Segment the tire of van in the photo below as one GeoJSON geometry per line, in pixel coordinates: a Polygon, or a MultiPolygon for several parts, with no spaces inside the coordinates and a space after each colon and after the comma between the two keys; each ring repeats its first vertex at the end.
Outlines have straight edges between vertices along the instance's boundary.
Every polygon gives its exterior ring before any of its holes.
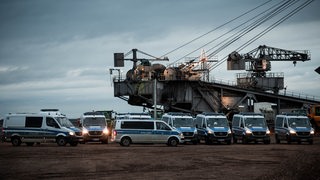
{"type": "Polygon", "coordinates": [[[264,144],[270,144],[270,140],[266,140],[265,139],[264,144]]]}
{"type": "Polygon", "coordinates": [[[16,136],[15,136],[11,138],[11,142],[13,146],[20,146],[21,145],[21,141],[20,137],[16,136]]]}
{"type": "Polygon", "coordinates": [[[234,135],[233,137],[233,143],[236,144],[237,144],[237,139],[234,135]]]}
{"type": "Polygon", "coordinates": [[[168,144],[169,146],[173,146],[176,147],[178,145],[179,141],[177,138],[173,137],[171,137],[170,139],[169,137],[168,144]]]}
{"type": "Polygon", "coordinates": [[[310,141],[309,139],[309,144],[312,145],[313,143],[313,139],[311,139],[310,141]]]}
{"type": "Polygon", "coordinates": [[[67,144],[67,140],[62,136],[58,136],[60,137],[57,137],[56,142],[58,146],[65,146],[67,144]]]}
{"type": "Polygon", "coordinates": [[[247,144],[248,142],[247,138],[244,136],[243,135],[242,142],[243,144],[247,144]]]}
{"type": "Polygon", "coordinates": [[[275,136],[276,144],[280,144],[280,138],[279,140],[277,133],[275,136]]]}
{"type": "Polygon", "coordinates": [[[128,137],[123,137],[120,142],[121,147],[122,146],[126,146],[126,147],[130,146],[131,142],[131,139],[128,137]]]}
{"type": "Polygon", "coordinates": [[[100,142],[103,144],[108,144],[108,140],[104,140],[100,142]]]}

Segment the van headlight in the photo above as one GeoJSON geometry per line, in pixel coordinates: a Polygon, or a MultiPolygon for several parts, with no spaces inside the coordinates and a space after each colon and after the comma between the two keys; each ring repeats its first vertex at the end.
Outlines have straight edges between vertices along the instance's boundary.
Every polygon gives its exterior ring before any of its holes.
{"type": "Polygon", "coordinates": [[[213,131],[212,130],[208,130],[208,134],[213,134],[213,131]]]}
{"type": "Polygon", "coordinates": [[[109,132],[108,128],[105,128],[103,131],[104,134],[109,134],[109,132]]]}
{"type": "Polygon", "coordinates": [[[268,129],[267,128],[266,134],[270,134],[270,130],[268,129]]]}
{"type": "Polygon", "coordinates": [[[184,137],[183,133],[180,133],[179,135],[181,139],[184,139],[184,137]]]}
{"type": "Polygon", "coordinates": [[[246,128],[246,132],[245,130],[246,134],[252,134],[252,131],[250,129],[246,128]]]}
{"type": "Polygon", "coordinates": [[[296,134],[296,131],[292,129],[289,130],[290,134],[296,134]]]}
{"type": "Polygon", "coordinates": [[[70,131],[69,134],[70,136],[74,136],[76,134],[72,131],[70,131]]]}
{"type": "Polygon", "coordinates": [[[197,129],[195,129],[194,132],[194,134],[197,134],[197,129]]]}
{"type": "Polygon", "coordinates": [[[232,133],[230,129],[228,130],[228,134],[231,134],[232,133]]]}
{"type": "Polygon", "coordinates": [[[314,135],[312,134],[314,134],[314,130],[312,129],[310,132],[310,134],[314,135]]]}
{"type": "Polygon", "coordinates": [[[85,127],[84,129],[83,127],[82,132],[83,135],[88,134],[88,131],[85,127]]]}

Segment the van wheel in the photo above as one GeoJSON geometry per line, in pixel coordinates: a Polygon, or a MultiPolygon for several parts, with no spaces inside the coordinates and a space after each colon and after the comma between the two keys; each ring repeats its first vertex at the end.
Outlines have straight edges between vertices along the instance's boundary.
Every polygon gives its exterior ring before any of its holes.
{"type": "Polygon", "coordinates": [[[275,135],[276,144],[280,144],[280,138],[279,140],[278,135],[275,135]]]}
{"type": "Polygon", "coordinates": [[[229,145],[231,144],[231,143],[231,139],[226,142],[228,146],[229,145]]]}
{"type": "Polygon", "coordinates": [[[59,147],[60,146],[65,146],[67,143],[66,139],[64,137],[60,136],[56,139],[56,141],[59,147]]]}
{"type": "Polygon", "coordinates": [[[121,139],[120,145],[122,146],[126,146],[126,147],[130,146],[131,142],[131,139],[129,137],[125,137],[121,139]]]}
{"type": "Polygon", "coordinates": [[[309,140],[309,144],[312,145],[313,144],[313,140],[311,140],[313,139],[309,140]]]}
{"type": "Polygon", "coordinates": [[[243,135],[242,142],[243,144],[247,144],[248,142],[247,138],[244,136],[243,135]]]}
{"type": "Polygon", "coordinates": [[[103,144],[108,144],[108,140],[104,140],[100,142],[103,144]]]}
{"type": "Polygon", "coordinates": [[[236,144],[237,144],[237,139],[234,135],[233,139],[233,143],[236,144]]]}
{"type": "Polygon", "coordinates": [[[287,140],[287,144],[291,144],[291,139],[288,135],[286,138],[287,140]]]}
{"type": "Polygon", "coordinates": [[[11,141],[13,146],[20,146],[21,144],[21,139],[19,137],[15,136],[16,137],[13,137],[11,141]]]}
{"type": "Polygon", "coordinates": [[[33,146],[34,144],[34,142],[27,142],[26,145],[29,146],[33,146]]]}
{"type": "Polygon", "coordinates": [[[177,138],[172,137],[172,139],[171,137],[168,141],[168,145],[171,146],[177,146],[179,142],[177,138]]]}

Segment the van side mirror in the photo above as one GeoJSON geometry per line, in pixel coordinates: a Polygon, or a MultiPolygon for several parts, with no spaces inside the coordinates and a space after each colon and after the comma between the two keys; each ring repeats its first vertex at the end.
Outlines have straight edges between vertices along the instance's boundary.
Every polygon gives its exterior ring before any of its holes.
{"type": "Polygon", "coordinates": [[[197,123],[195,127],[198,128],[198,124],[197,123]]]}

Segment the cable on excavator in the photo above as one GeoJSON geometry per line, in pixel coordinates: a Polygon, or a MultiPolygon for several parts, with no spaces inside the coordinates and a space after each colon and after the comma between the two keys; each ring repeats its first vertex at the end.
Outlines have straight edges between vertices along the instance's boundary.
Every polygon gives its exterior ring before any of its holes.
{"type": "MultiPolygon", "coordinates": [[[[168,52],[161,56],[162,57],[166,56],[186,46],[197,40],[198,40],[203,37],[223,27],[228,24],[229,24],[234,21],[250,13],[267,4],[273,0],[269,0],[253,8],[238,16],[219,26],[199,36],[193,39],[178,47],[168,52]]],[[[182,58],[175,61],[176,62],[182,59],[182,58]]]]}
{"type": "MultiPolygon", "coordinates": [[[[238,47],[235,51],[240,51],[242,50],[249,45],[273,29],[286,20],[291,17],[298,12],[308,5],[314,1],[315,0],[308,0],[294,9],[277,21],[271,25],[269,26],[261,32],[256,35],[250,39],[250,40],[238,47]]],[[[222,60],[212,66],[209,67],[209,71],[210,71],[216,68],[226,61],[228,56],[225,56],[222,60]]]]}
{"type": "MultiPolygon", "coordinates": [[[[243,49],[270,31],[289,18],[314,1],[315,0],[308,0],[294,8],[295,5],[301,1],[297,0],[285,0],[276,3],[262,12],[261,9],[258,14],[242,23],[234,27],[230,30],[226,32],[214,39],[197,48],[184,56],[169,64],[171,65],[185,58],[195,52],[201,49],[235,31],[241,27],[243,28],[234,33],[230,36],[219,43],[215,46],[206,51],[205,53],[209,54],[207,58],[211,58],[215,56],[221,51],[252,31],[263,24],[273,19],[278,16],[285,11],[293,7],[294,9],[284,15],[277,20],[269,26],[260,32],[243,44],[234,51],[244,50],[243,49]]],[[[165,56],[184,47],[217,30],[230,23],[243,17],[248,14],[253,12],[271,2],[270,0],[254,8],[219,26],[218,27],[207,32],[178,47],[162,56],[161,57],[165,56]]],[[[225,62],[228,56],[226,56],[217,63],[209,62],[208,66],[209,72],[225,62]]],[[[192,60],[193,61],[201,56],[199,56],[192,60]]]]}

